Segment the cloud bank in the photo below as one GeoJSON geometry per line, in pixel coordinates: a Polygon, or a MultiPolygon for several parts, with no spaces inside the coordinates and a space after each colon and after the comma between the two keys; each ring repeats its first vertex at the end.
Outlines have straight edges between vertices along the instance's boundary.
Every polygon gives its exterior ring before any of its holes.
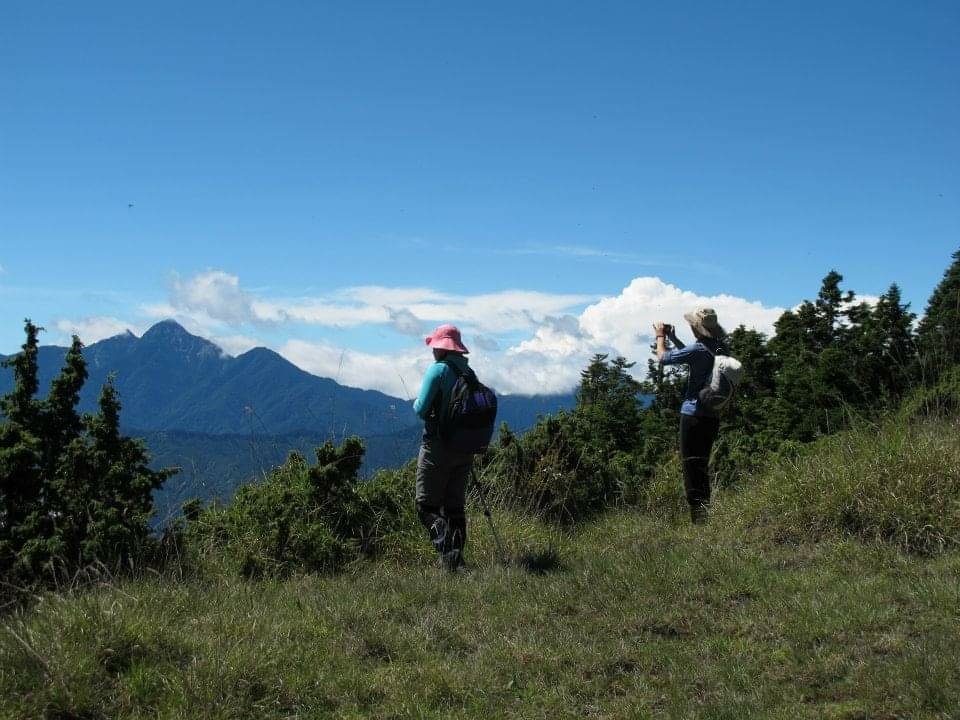
{"type": "MultiPolygon", "coordinates": [[[[577,386],[580,372],[595,352],[622,355],[637,363],[636,374],[641,377],[652,340],[652,324],[660,319],[681,326],[680,337],[691,337],[682,320],[683,313],[701,306],[713,307],[729,331],[739,325],[769,333],[784,308],[764,306],[761,302],[724,294],[709,296],[682,289],[653,276],[636,277],[617,294],[605,297],[517,290],[459,296],[428,288],[368,286],[348,287],[321,296],[289,298],[261,297],[243,288],[238,277],[216,269],[185,278],[174,277],[167,302],[141,306],[142,315],[153,320],[174,317],[192,332],[210,338],[230,354],[239,354],[257,345],[268,345],[302,369],[350,386],[378,390],[403,398],[417,392],[423,371],[432,360],[421,339],[432,326],[446,321],[460,325],[474,366],[484,381],[506,394],[547,394],[569,392],[577,386]],[[407,341],[409,348],[376,354],[338,346],[328,341],[284,340],[271,344],[257,341],[258,331],[295,325],[335,328],[377,327],[407,341]]],[[[79,322],[63,321],[57,325],[64,332],[80,332],[86,343],[144,325],[110,318],[90,318],[79,322]]]]}
{"type": "MultiPolygon", "coordinates": [[[[768,333],[784,309],[729,295],[702,295],[681,289],[654,277],[643,277],[635,279],[617,295],[601,299],[589,305],[580,314],[544,315],[537,321],[527,321],[530,337],[500,350],[500,345],[483,335],[464,338],[472,350],[471,361],[485,381],[504,393],[527,394],[545,394],[569,392],[577,386],[580,372],[594,353],[603,352],[642,361],[648,357],[654,321],[663,320],[683,325],[682,313],[701,306],[712,306],[730,330],[741,324],[768,333]]],[[[335,347],[329,344],[292,341],[278,349],[284,356],[307,371],[329,377],[338,377],[346,384],[377,389],[400,396],[413,391],[430,359],[423,346],[397,353],[374,355],[335,347]]],[[[636,370],[638,378],[642,373],[644,362],[639,362],[636,370]]]]}

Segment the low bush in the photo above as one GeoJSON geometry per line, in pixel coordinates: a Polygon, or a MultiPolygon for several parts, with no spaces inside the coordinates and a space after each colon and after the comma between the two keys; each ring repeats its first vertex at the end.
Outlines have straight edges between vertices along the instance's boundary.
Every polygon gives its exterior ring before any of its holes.
{"type": "Polygon", "coordinates": [[[514,505],[547,520],[566,522],[578,521],[593,515],[619,501],[618,478],[615,467],[591,434],[592,425],[578,413],[561,412],[542,419],[528,432],[519,438],[501,429],[499,443],[484,469],[484,474],[490,478],[498,495],[510,505],[514,505]]]}
{"type": "Polygon", "coordinates": [[[292,571],[335,571],[357,557],[379,555],[389,548],[391,539],[401,537],[415,528],[410,467],[397,471],[382,471],[366,483],[357,478],[364,451],[360,438],[350,438],[338,447],[329,442],[316,450],[317,463],[311,467],[300,453],[291,453],[286,462],[272,471],[263,483],[242,485],[229,507],[191,511],[185,535],[189,544],[223,553],[224,559],[246,577],[285,575],[292,571]]]}
{"type": "Polygon", "coordinates": [[[781,458],[742,493],[725,496],[716,521],[743,528],[751,528],[778,539],[818,539],[827,534],[847,534],[863,540],[885,542],[910,553],[935,554],[960,544],[960,419],[956,417],[911,424],[891,422],[879,427],[866,426],[820,440],[792,458],[781,458]]]}

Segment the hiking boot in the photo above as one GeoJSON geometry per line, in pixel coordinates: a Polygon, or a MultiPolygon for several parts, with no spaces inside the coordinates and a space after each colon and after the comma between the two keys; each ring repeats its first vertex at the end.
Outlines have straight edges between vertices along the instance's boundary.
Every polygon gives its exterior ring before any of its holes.
{"type": "Polygon", "coordinates": [[[443,567],[452,573],[467,572],[462,554],[460,550],[452,550],[444,553],[441,559],[443,567]]]}
{"type": "Polygon", "coordinates": [[[446,519],[442,517],[437,517],[429,529],[429,534],[431,542],[436,550],[442,554],[448,549],[449,541],[448,523],[446,519]]]}

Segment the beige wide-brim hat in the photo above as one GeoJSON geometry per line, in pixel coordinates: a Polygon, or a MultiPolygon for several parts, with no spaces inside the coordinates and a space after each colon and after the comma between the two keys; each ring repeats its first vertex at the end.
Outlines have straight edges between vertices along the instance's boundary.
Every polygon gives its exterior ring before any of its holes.
{"type": "Polygon", "coordinates": [[[701,308],[691,312],[685,313],[684,318],[694,330],[705,337],[716,340],[722,339],[726,334],[723,328],[719,325],[715,310],[708,308],[701,308]]]}

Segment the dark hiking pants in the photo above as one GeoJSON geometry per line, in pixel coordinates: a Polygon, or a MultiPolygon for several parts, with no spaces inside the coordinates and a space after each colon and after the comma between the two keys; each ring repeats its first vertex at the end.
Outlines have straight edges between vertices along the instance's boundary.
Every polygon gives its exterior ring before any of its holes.
{"type": "Polygon", "coordinates": [[[711,491],[708,473],[708,465],[712,447],[717,437],[719,428],[719,419],[715,418],[681,415],[680,430],[680,447],[686,496],[695,520],[701,517],[705,511],[705,506],[709,503],[711,491]]]}
{"type": "Polygon", "coordinates": [[[462,551],[466,538],[465,500],[468,481],[474,457],[470,454],[457,452],[444,448],[440,439],[424,439],[419,450],[416,477],[416,507],[419,520],[427,530],[435,549],[444,556],[451,551],[462,551]]]}

